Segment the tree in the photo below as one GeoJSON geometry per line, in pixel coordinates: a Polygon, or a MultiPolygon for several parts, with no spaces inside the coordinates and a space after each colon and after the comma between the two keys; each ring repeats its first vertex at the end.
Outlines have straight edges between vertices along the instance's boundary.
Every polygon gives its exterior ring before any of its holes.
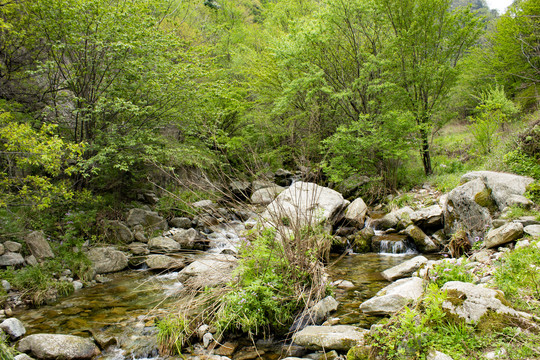
{"type": "Polygon", "coordinates": [[[429,145],[429,138],[432,126],[432,117],[433,113],[454,84],[457,74],[457,64],[469,48],[474,45],[481,32],[481,21],[467,8],[459,8],[450,12],[451,0],[381,0],[377,2],[390,25],[390,44],[387,48],[386,58],[392,62],[386,73],[399,89],[394,100],[397,104],[414,115],[418,129],[421,156],[426,176],[432,174],[432,169],[429,145]]]}

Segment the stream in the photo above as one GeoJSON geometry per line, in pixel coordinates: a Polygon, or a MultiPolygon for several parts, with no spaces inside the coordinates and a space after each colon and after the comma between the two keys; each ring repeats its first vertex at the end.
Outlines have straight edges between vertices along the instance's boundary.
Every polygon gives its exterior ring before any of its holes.
{"type": "MultiPolygon", "coordinates": [[[[59,299],[57,302],[35,309],[20,310],[13,315],[24,323],[28,334],[39,333],[57,333],[84,336],[93,336],[100,347],[106,349],[97,359],[104,360],[143,359],[153,358],[159,359],[156,340],[157,331],[153,319],[174,311],[175,294],[181,291],[182,284],[176,280],[178,273],[174,272],[159,275],[148,271],[130,271],[107,276],[112,279],[105,283],[82,289],[67,297],[59,299]]],[[[381,277],[380,272],[410,258],[415,255],[394,255],[369,253],[347,255],[328,268],[331,280],[350,280],[355,286],[347,290],[335,289],[335,297],[340,303],[338,310],[332,317],[338,317],[340,324],[356,325],[367,329],[377,318],[367,317],[358,310],[360,304],[389,283],[381,277]]]]}

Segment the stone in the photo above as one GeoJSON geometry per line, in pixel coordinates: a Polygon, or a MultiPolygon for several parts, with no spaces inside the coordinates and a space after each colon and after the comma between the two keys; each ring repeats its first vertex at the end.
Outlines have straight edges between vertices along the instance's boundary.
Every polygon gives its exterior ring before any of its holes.
{"type": "Polygon", "coordinates": [[[331,285],[336,287],[339,289],[350,289],[355,287],[355,286],[351,281],[345,280],[339,280],[332,282],[332,284],[331,285]]]}
{"type": "Polygon", "coordinates": [[[213,210],[216,206],[213,201],[209,200],[201,200],[194,203],[192,203],[192,207],[197,208],[195,209],[205,210],[210,211],[208,210],[213,210]]]}
{"type": "Polygon", "coordinates": [[[29,256],[25,257],[25,263],[30,266],[34,266],[39,264],[39,263],[33,254],[29,256]]]}
{"type": "Polygon", "coordinates": [[[238,343],[229,341],[223,344],[218,348],[213,351],[217,355],[231,357],[234,353],[237,347],[238,347],[238,343]]]}
{"type": "Polygon", "coordinates": [[[3,255],[5,251],[5,248],[3,244],[1,242],[0,245],[0,255],[3,255]]]}
{"type": "Polygon", "coordinates": [[[267,205],[274,201],[279,194],[285,190],[285,188],[277,185],[273,185],[268,187],[262,188],[254,192],[251,197],[251,202],[256,205],[267,205]]]}
{"type": "Polygon", "coordinates": [[[316,304],[301,314],[295,321],[289,330],[292,332],[298,331],[304,328],[309,325],[319,325],[324,322],[331,312],[336,311],[339,304],[332,296],[328,296],[320,301],[316,304]]]}
{"type": "Polygon", "coordinates": [[[531,225],[540,225],[540,221],[539,220],[538,221],[536,216],[523,216],[513,221],[522,223],[524,227],[531,225]]]}
{"type": "Polygon", "coordinates": [[[148,244],[150,251],[165,252],[170,252],[179,251],[181,248],[180,244],[174,240],[167,237],[159,236],[149,240],[148,244]]]}
{"type": "Polygon", "coordinates": [[[491,264],[492,262],[491,258],[495,251],[486,249],[482,249],[471,256],[471,260],[479,262],[485,264],[491,264]]]}
{"type": "Polygon", "coordinates": [[[5,333],[9,335],[12,340],[16,340],[22,337],[26,332],[26,330],[22,322],[16,318],[9,318],[0,323],[0,329],[2,329],[5,333]]]}
{"type": "Polygon", "coordinates": [[[490,190],[493,198],[501,211],[508,205],[507,201],[511,195],[519,195],[523,196],[527,190],[527,186],[535,180],[529,177],[528,177],[505,173],[488,171],[473,171],[462,176],[461,181],[462,182],[470,181],[475,179],[483,181],[490,190]]]}
{"type": "Polygon", "coordinates": [[[523,236],[524,229],[522,224],[513,222],[498,228],[490,230],[487,234],[485,238],[484,243],[487,248],[492,248],[517,240],[523,236]]]}
{"type": "Polygon", "coordinates": [[[145,192],[143,195],[144,200],[148,203],[148,204],[153,205],[157,204],[159,201],[159,199],[155,193],[151,192],[145,192]]]}
{"type": "Polygon", "coordinates": [[[348,203],[341,194],[332,189],[320,186],[314,183],[308,183],[299,181],[290,186],[288,189],[279,194],[277,198],[271,203],[268,206],[262,217],[268,222],[274,226],[284,225],[294,227],[299,229],[307,225],[316,225],[324,222],[333,223],[337,220],[341,211],[348,203]]]}
{"type": "Polygon", "coordinates": [[[453,360],[453,358],[448,355],[438,351],[437,351],[434,350],[429,352],[426,358],[426,360],[453,360]]]}
{"type": "Polygon", "coordinates": [[[0,256],[0,266],[17,266],[22,265],[26,262],[20,253],[6,252],[4,254],[0,256]]]}
{"type": "Polygon", "coordinates": [[[101,353],[93,341],[87,338],[83,338],[78,336],[57,334],[33,334],[21,339],[18,345],[18,350],[32,355],[39,359],[48,360],[62,359],[67,360],[80,360],[91,359],[101,353]]]}
{"type": "Polygon", "coordinates": [[[277,185],[272,182],[267,180],[254,180],[251,185],[253,193],[254,192],[256,192],[258,190],[269,187],[275,186],[277,185]]]}
{"type": "Polygon", "coordinates": [[[5,251],[12,252],[17,253],[15,252],[20,252],[21,248],[22,248],[22,244],[12,241],[7,241],[3,243],[5,250],[5,251]]]}
{"type": "Polygon", "coordinates": [[[250,199],[249,198],[251,194],[251,183],[249,182],[238,180],[234,180],[229,183],[229,189],[233,198],[240,200],[250,199]]]}
{"type": "Polygon", "coordinates": [[[130,244],[129,243],[128,249],[129,247],[130,252],[135,255],[146,255],[150,253],[150,251],[147,244],[139,242],[134,242],[130,244]]]}
{"type": "Polygon", "coordinates": [[[366,253],[372,251],[372,241],[375,235],[375,230],[371,227],[364,227],[363,229],[357,232],[353,240],[352,246],[354,253],[366,253]]]}
{"type": "Polygon", "coordinates": [[[195,245],[197,240],[200,236],[198,230],[191,228],[186,230],[182,229],[177,229],[172,235],[172,239],[176,241],[183,249],[192,249],[195,245]]]}
{"type": "Polygon", "coordinates": [[[536,238],[540,237],[540,225],[528,225],[530,226],[525,226],[523,230],[524,230],[524,232],[534,238],[536,238]]]}
{"type": "Polygon", "coordinates": [[[102,274],[116,272],[123,270],[128,266],[128,258],[125,253],[116,249],[112,247],[100,247],[91,249],[87,253],[88,259],[92,262],[92,266],[96,274],[102,274]]]}
{"type": "Polygon", "coordinates": [[[379,291],[376,296],[366,301],[360,305],[360,310],[369,315],[390,315],[396,312],[410,302],[418,299],[423,293],[424,281],[418,277],[412,277],[398,280],[379,291]]]}
{"type": "Polygon", "coordinates": [[[286,187],[291,185],[293,181],[293,176],[294,176],[290,171],[283,169],[279,169],[275,172],[274,176],[275,180],[278,185],[286,187]]]}
{"type": "Polygon", "coordinates": [[[191,228],[191,219],[190,219],[186,217],[176,217],[169,220],[169,224],[171,227],[183,229],[187,229],[191,228]]]}
{"type": "Polygon", "coordinates": [[[35,360],[26,354],[20,354],[15,356],[14,355],[14,360],[35,360]]]}
{"type": "Polygon", "coordinates": [[[145,262],[150,269],[154,270],[173,269],[177,269],[185,267],[185,261],[182,259],[172,257],[164,255],[150,255],[146,257],[145,262]]]}
{"type": "Polygon", "coordinates": [[[414,211],[410,216],[411,221],[416,225],[423,229],[430,228],[440,228],[443,224],[442,220],[443,216],[443,208],[439,205],[434,205],[432,206],[414,211]]]}
{"type": "Polygon", "coordinates": [[[234,255],[218,254],[206,254],[181,270],[179,274],[179,279],[186,287],[199,288],[210,287],[228,283],[232,280],[232,272],[237,266],[237,259],[234,255]]]}
{"type": "Polygon", "coordinates": [[[11,290],[11,285],[7,280],[3,279],[1,281],[1,285],[4,290],[4,291],[9,292],[7,291],[11,290]]]}
{"type": "Polygon", "coordinates": [[[397,228],[399,223],[406,224],[406,228],[411,221],[411,216],[415,211],[411,208],[407,206],[391,212],[387,214],[377,221],[377,229],[381,229],[384,230],[392,228],[397,228]]]}
{"type": "Polygon", "coordinates": [[[134,227],[140,224],[144,229],[153,230],[168,230],[168,225],[167,221],[156,212],[138,208],[129,210],[126,222],[129,227],[134,227]]]}
{"type": "Polygon", "coordinates": [[[127,225],[120,221],[116,220],[109,220],[104,223],[107,237],[111,240],[111,242],[129,243],[134,240],[134,236],[130,229],[129,229],[127,225]]]}
{"type": "Polygon", "coordinates": [[[42,262],[48,258],[54,258],[54,254],[49,244],[44,235],[42,231],[33,231],[25,237],[25,242],[29,249],[31,254],[35,257],[38,262],[42,262]]]}
{"type": "Polygon", "coordinates": [[[393,267],[386,270],[381,273],[386,280],[391,281],[401,278],[409,276],[419,268],[423,265],[427,263],[428,259],[425,257],[420,255],[406,261],[398,265],[393,267]]]}
{"type": "Polygon", "coordinates": [[[346,351],[355,346],[364,344],[364,336],[370,332],[367,330],[348,325],[322,326],[317,326],[313,325],[307,327],[293,335],[293,342],[299,345],[307,348],[311,350],[327,350],[346,351]]]}
{"type": "Polygon", "coordinates": [[[368,208],[362,198],[357,198],[347,207],[344,214],[344,218],[352,225],[360,229],[364,226],[364,224],[368,208]]]}
{"type": "Polygon", "coordinates": [[[77,291],[83,288],[84,287],[82,282],[77,280],[73,281],[72,284],[75,292],[76,291],[77,291]]]}
{"type": "Polygon", "coordinates": [[[439,246],[416,225],[409,225],[403,232],[414,242],[415,246],[420,252],[425,253],[430,253],[435,252],[439,250],[439,246]]]}
{"type": "Polygon", "coordinates": [[[477,236],[483,237],[485,230],[491,226],[491,211],[496,210],[496,204],[491,195],[491,190],[489,190],[481,179],[475,179],[453,189],[449,194],[446,202],[443,208],[444,214],[444,228],[447,235],[450,235],[461,229],[465,230],[473,238],[477,236]]]}
{"type": "Polygon", "coordinates": [[[500,314],[507,314],[513,316],[521,316],[521,314],[504,304],[500,299],[504,299],[502,292],[479,285],[457,281],[451,281],[444,284],[441,291],[446,291],[448,295],[447,300],[443,302],[442,308],[451,314],[456,315],[466,321],[467,323],[476,324],[489,312],[494,312],[500,314]]]}
{"type": "Polygon", "coordinates": [[[524,196],[520,195],[513,194],[509,196],[506,199],[505,203],[507,207],[514,206],[516,206],[527,209],[531,208],[534,204],[532,201],[524,196]]]}
{"type": "Polygon", "coordinates": [[[208,348],[209,345],[214,341],[214,337],[213,337],[212,333],[205,333],[203,337],[203,344],[204,348],[208,348]]]}

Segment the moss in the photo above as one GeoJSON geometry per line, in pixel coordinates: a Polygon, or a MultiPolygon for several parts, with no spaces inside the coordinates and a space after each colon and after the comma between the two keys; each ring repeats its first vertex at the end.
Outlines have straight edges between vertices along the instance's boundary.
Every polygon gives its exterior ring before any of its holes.
{"type": "Polygon", "coordinates": [[[446,300],[450,302],[453,306],[457,307],[462,305],[465,301],[467,298],[466,294],[457,290],[453,289],[447,291],[447,296],[446,300]]]}
{"type": "Polygon", "coordinates": [[[506,314],[498,313],[494,311],[489,311],[484,315],[482,316],[477,325],[476,328],[479,333],[483,335],[489,335],[495,333],[501,332],[505,328],[509,327],[514,326],[514,317],[510,315],[506,314]]]}
{"type": "Polygon", "coordinates": [[[371,251],[372,243],[372,239],[374,235],[374,233],[372,229],[368,228],[368,230],[364,229],[358,232],[355,238],[354,237],[353,248],[354,252],[359,253],[366,253],[371,251]]]}
{"type": "Polygon", "coordinates": [[[492,190],[490,189],[486,189],[482,191],[477,193],[474,197],[475,202],[479,205],[486,208],[491,212],[493,212],[497,210],[497,206],[493,199],[491,195],[492,194],[492,190]]]}
{"type": "Polygon", "coordinates": [[[507,300],[505,298],[503,292],[499,290],[495,296],[495,298],[499,300],[502,304],[508,307],[513,307],[511,303],[507,300]]]}
{"type": "Polygon", "coordinates": [[[366,346],[355,346],[350,349],[347,353],[347,360],[369,360],[370,356],[371,348],[366,346]]]}

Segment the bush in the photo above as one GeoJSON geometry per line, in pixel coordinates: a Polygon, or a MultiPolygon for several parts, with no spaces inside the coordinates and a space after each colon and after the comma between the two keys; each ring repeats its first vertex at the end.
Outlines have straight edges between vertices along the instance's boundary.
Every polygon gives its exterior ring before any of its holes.
{"type": "Polygon", "coordinates": [[[452,281],[473,282],[474,279],[469,269],[466,268],[466,261],[462,261],[460,264],[453,262],[443,261],[435,266],[432,271],[429,275],[431,281],[437,285],[438,287],[442,287],[446,282],[452,281]]]}

